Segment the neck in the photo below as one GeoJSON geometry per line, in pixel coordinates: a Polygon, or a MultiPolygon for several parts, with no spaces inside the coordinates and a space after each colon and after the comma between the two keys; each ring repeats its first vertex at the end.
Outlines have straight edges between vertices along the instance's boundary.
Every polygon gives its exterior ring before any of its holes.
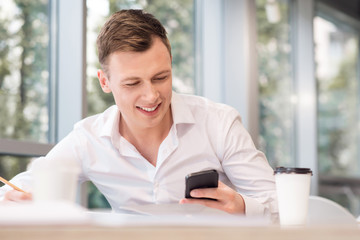
{"type": "Polygon", "coordinates": [[[169,132],[173,122],[171,111],[170,111],[164,116],[164,121],[160,124],[156,126],[147,128],[140,128],[134,127],[129,124],[123,119],[120,120],[119,129],[121,135],[131,143],[135,146],[138,146],[139,144],[160,143],[165,139],[169,132]]]}

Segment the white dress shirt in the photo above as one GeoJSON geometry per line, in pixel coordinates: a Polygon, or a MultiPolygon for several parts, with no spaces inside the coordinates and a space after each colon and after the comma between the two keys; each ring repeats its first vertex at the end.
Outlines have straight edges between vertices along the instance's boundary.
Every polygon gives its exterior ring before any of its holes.
{"type": "MultiPolygon", "coordinates": [[[[139,204],[150,204],[177,203],[185,195],[185,176],[190,173],[210,169],[216,169],[219,174],[219,180],[231,187],[243,196],[245,202],[247,215],[271,214],[276,215],[278,210],[273,171],[269,165],[264,154],[256,149],[250,136],[241,123],[241,118],[236,110],[226,105],[212,102],[202,97],[178,94],[174,92],[171,101],[171,107],[173,118],[173,124],[168,135],[161,144],[158,151],[156,166],[151,165],[137,150],[133,145],[120,135],[119,128],[120,113],[117,106],[112,106],[102,113],[82,120],[75,125],[73,131],[55,146],[46,157],[50,160],[59,160],[65,158],[79,164],[82,170],[80,175],[79,182],[92,181],[108,201],[114,211],[124,211],[127,206],[139,204]]],[[[12,181],[26,188],[30,170],[15,177],[12,181]]]]}

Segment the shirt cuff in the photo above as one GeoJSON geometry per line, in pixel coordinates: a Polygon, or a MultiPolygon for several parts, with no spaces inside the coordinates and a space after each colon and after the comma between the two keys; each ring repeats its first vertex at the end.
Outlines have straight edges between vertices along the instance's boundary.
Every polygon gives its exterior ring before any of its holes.
{"type": "Polygon", "coordinates": [[[241,196],[243,197],[245,204],[245,215],[248,216],[263,216],[265,213],[265,207],[260,203],[256,200],[252,198],[248,197],[244,195],[241,196]]]}
{"type": "Polygon", "coordinates": [[[5,199],[5,195],[7,191],[11,190],[12,188],[7,185],[5,185],[1,187],[0,190],[0,202],[1,202],[5,199]]]}

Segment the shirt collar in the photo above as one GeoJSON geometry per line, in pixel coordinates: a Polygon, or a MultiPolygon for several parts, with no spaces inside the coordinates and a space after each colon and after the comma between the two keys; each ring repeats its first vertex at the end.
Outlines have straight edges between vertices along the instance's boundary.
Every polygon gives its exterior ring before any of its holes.
{"type": "Polygon", "coordinates": [[[119,111],[117,106],[115,105],[114,105],[104,112],[103,115],[104,120],[103,121],[103,125],[100,133],[100,137],[107,136],[107,137],[111,137],[115,134],[114,133],[118,132],[120,115],[120,111],[119,111]]]}
{"type": "Polygon", "coordinates": [[[171,107],[174,125],[176,125],[184,123],[195,123],[195,120],[193,114],[187,105],[182,98],[181,94],[179,94],[173,91],[172,94],[171,107]]]}

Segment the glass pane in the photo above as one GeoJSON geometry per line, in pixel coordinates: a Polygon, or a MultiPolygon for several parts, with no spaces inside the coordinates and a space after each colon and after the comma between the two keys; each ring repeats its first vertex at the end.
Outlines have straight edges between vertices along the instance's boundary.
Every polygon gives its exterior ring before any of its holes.
{"type": "MultiPolygon", "coordinates": [[[[0,155],[0,176],[8,180],[9,180],[19,173],[25,171],[27,168],[27,166],[32,159],[31,157],[21,157],[4,155],[0,155]]],[[[4,184],[0,183],[0,187],[4,184]]]]}
{"type": "Polygon", "coordinates": [[[87,79],[88,115],[92,115],[101,112],[114,103],[111,94],[104,94],[99,85],[96,72],[100,67],[96,52],[96,38],[99,31],[109,15],[118,10],[131,8],[142,9],[154,15],[165,27],[172,47],[173,63],[173,89],[178,92],[185,93],[195,93],[194,51],[194,0],[175,1],[159,0],[148,1],[146,0],[87,0],[87,79]]]}
{"type": "Polygon", "coordinates": [[[294,103],[296,103],[296,98],[293,93],[293,88],[291,58],[291,43],[290,20],[290,2],[285,0],[272,1],[264,0],[257,0],[256,5],[257,28],[258,40],[257,47],[258,51],[259,93],[259,115],[260,129],[259,144],[260,148],[266,155],[271,165],[274,167],[282,165],[285,166],[294,165],[295,160],[294,155],[294,103]]]}
{"type": "Polygon", "coordinates": [[[355,180],[348,178],[342,178],[338,179],[333,177],[325,181],[320,179],[319,191],[319,195],[332,200],[338,203],[349,210],[354,216],[360,216],[360,189],[359,180],[355,180]]]}
{"type": "Polygon", "coordinates": [[[4,1],[0,1],[0,101],[2,104],[0,108],[0,138],[8,138],[20,140],[29,140],[39,142],[48,142],[49,121],[48,116],[48,109],[49,61],[49,56],[48,52],[49,46],[49,2],[46,0],[28,1],[22,0],[8,0],[4,1]]]}
{"type": "Polygon", "coordinates": [[[334,22],[328,20],[321,17],[315,17],[314,22],[315,55],[316,65],[316,74],[318,90],[318,96],[317,100],[318,108],[318,148],[319,170],[319,174],[346,176],[360,176],[358,149],[359,145],[358,136],[358,111],[359,107],[358,102],[358,98],[359,89],[358,78],[359,34],[353,31],[349,28],[341,27],[334,22]]]}

